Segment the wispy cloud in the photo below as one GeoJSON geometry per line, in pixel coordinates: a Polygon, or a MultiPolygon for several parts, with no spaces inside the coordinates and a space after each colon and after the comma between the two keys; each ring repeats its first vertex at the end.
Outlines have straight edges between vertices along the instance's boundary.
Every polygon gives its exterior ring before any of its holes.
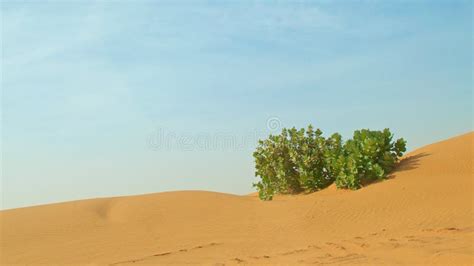
{"type": "Polygon", "coordinates": [[[6,68],[14,68],[33,63],[40,63],[54,56],[66,53],[71,50],[89,45],[100,40],[104,31],[102,23],[104,17],[103,8],[103,4],[97,3],[86,3],[82,5],[72,4],[55,5],[50,3],[32,3],[20,5],[16,9],[17,4],[11,3],[5,3],[7,6],[11,4],[16,6],[7,8],[3,10],[3,24],[2,26],[4,42],[4,50],[3,63],[6,68]],[[74,12],[71,12],[71,8],[74,8],[74,12]]]}

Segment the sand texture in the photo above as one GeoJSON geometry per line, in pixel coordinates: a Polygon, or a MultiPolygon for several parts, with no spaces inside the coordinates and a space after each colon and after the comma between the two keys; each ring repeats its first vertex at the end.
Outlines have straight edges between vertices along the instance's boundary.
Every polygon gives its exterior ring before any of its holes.
{"type": "Polygon", "coordinates": [[[473,132],[420,148],[406,155],[388,180],[371,184],[357,191],[338,190],[332,186],[322,191],[306,195],[278,196],[272,201],[262,202],[254,195],[243,196],[201,191],[170,192],[136,196],[94,199],[0,211],[1,234],[0,249],[0,265],[28,264],[61,265],[152,265],[183,264],[216,265],[255,264],[283,265],[306,264],[415,264],[474,265],[473,156],[473,132]]]}

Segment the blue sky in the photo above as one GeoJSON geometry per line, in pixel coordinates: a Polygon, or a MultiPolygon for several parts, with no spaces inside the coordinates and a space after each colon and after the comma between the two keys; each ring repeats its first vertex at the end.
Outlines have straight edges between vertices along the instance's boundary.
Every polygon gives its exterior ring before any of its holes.
{"type": "Polygon", "coordinates": [[[145,193],[171,190],[198,189],[242,194],[251,192],[254,175],[252,152],[257,138],[272,133],[267,122],[270,118],[280,126],[304,126],[311,123],[328,134],[337,131],[349,138],[354,130],[362,128],[380,129],[388,127],[398,136],[406,137],[410,149],[472,130],[472,51],[472,1],[276,1],[201,2],[193,1],[2,1],[1,13],[2,133],[2,209],[84,198],[145,193]],[[230,147],[220,148],[220,138],[235,140],[230,147]]]}

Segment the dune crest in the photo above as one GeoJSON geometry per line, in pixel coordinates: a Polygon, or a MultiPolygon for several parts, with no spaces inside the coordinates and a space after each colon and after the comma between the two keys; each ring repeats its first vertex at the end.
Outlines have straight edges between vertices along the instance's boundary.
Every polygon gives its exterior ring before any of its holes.
{"type": "Polygon", "coordinates": [[[88,264],[111,265],[152,264],[207,264],[211,265],[258,264],[362,263],[367,264],[443,264],[470,265],[474,263],[473,157],[474,132],[463,135],[420,148],[406,155],[390,178],[356,191],[337,190],[332,187],[310,195],[278,196],[271,202],[261,202],[255,194],[243,196],[201,191],[185,191],[78,201],[1,211],[0,264],[88,264]]]}

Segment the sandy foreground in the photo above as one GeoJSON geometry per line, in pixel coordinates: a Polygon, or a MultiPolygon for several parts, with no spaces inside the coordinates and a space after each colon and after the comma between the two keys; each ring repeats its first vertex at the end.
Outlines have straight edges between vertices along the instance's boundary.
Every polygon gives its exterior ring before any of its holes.
{"type": "Polygon", "coordinates": [[[413,264],[474,265],[474,218],[473,155],[474,132],[467,134],[421,148],[406,155],[397,170],[388,180],[370,185],[357,191],[337,190],[333,187],[309,195],[279,196],[269,202],[262,202],[255,195],[243,196],[201,191],[170,192],[136,196],[85,200],[10,210],[0,212],[1,233],[0,244],[0,264],[90,265],[183,264],[227,265],[242,264],[280,264],[284,265],[303,264],[413,264]]]}

